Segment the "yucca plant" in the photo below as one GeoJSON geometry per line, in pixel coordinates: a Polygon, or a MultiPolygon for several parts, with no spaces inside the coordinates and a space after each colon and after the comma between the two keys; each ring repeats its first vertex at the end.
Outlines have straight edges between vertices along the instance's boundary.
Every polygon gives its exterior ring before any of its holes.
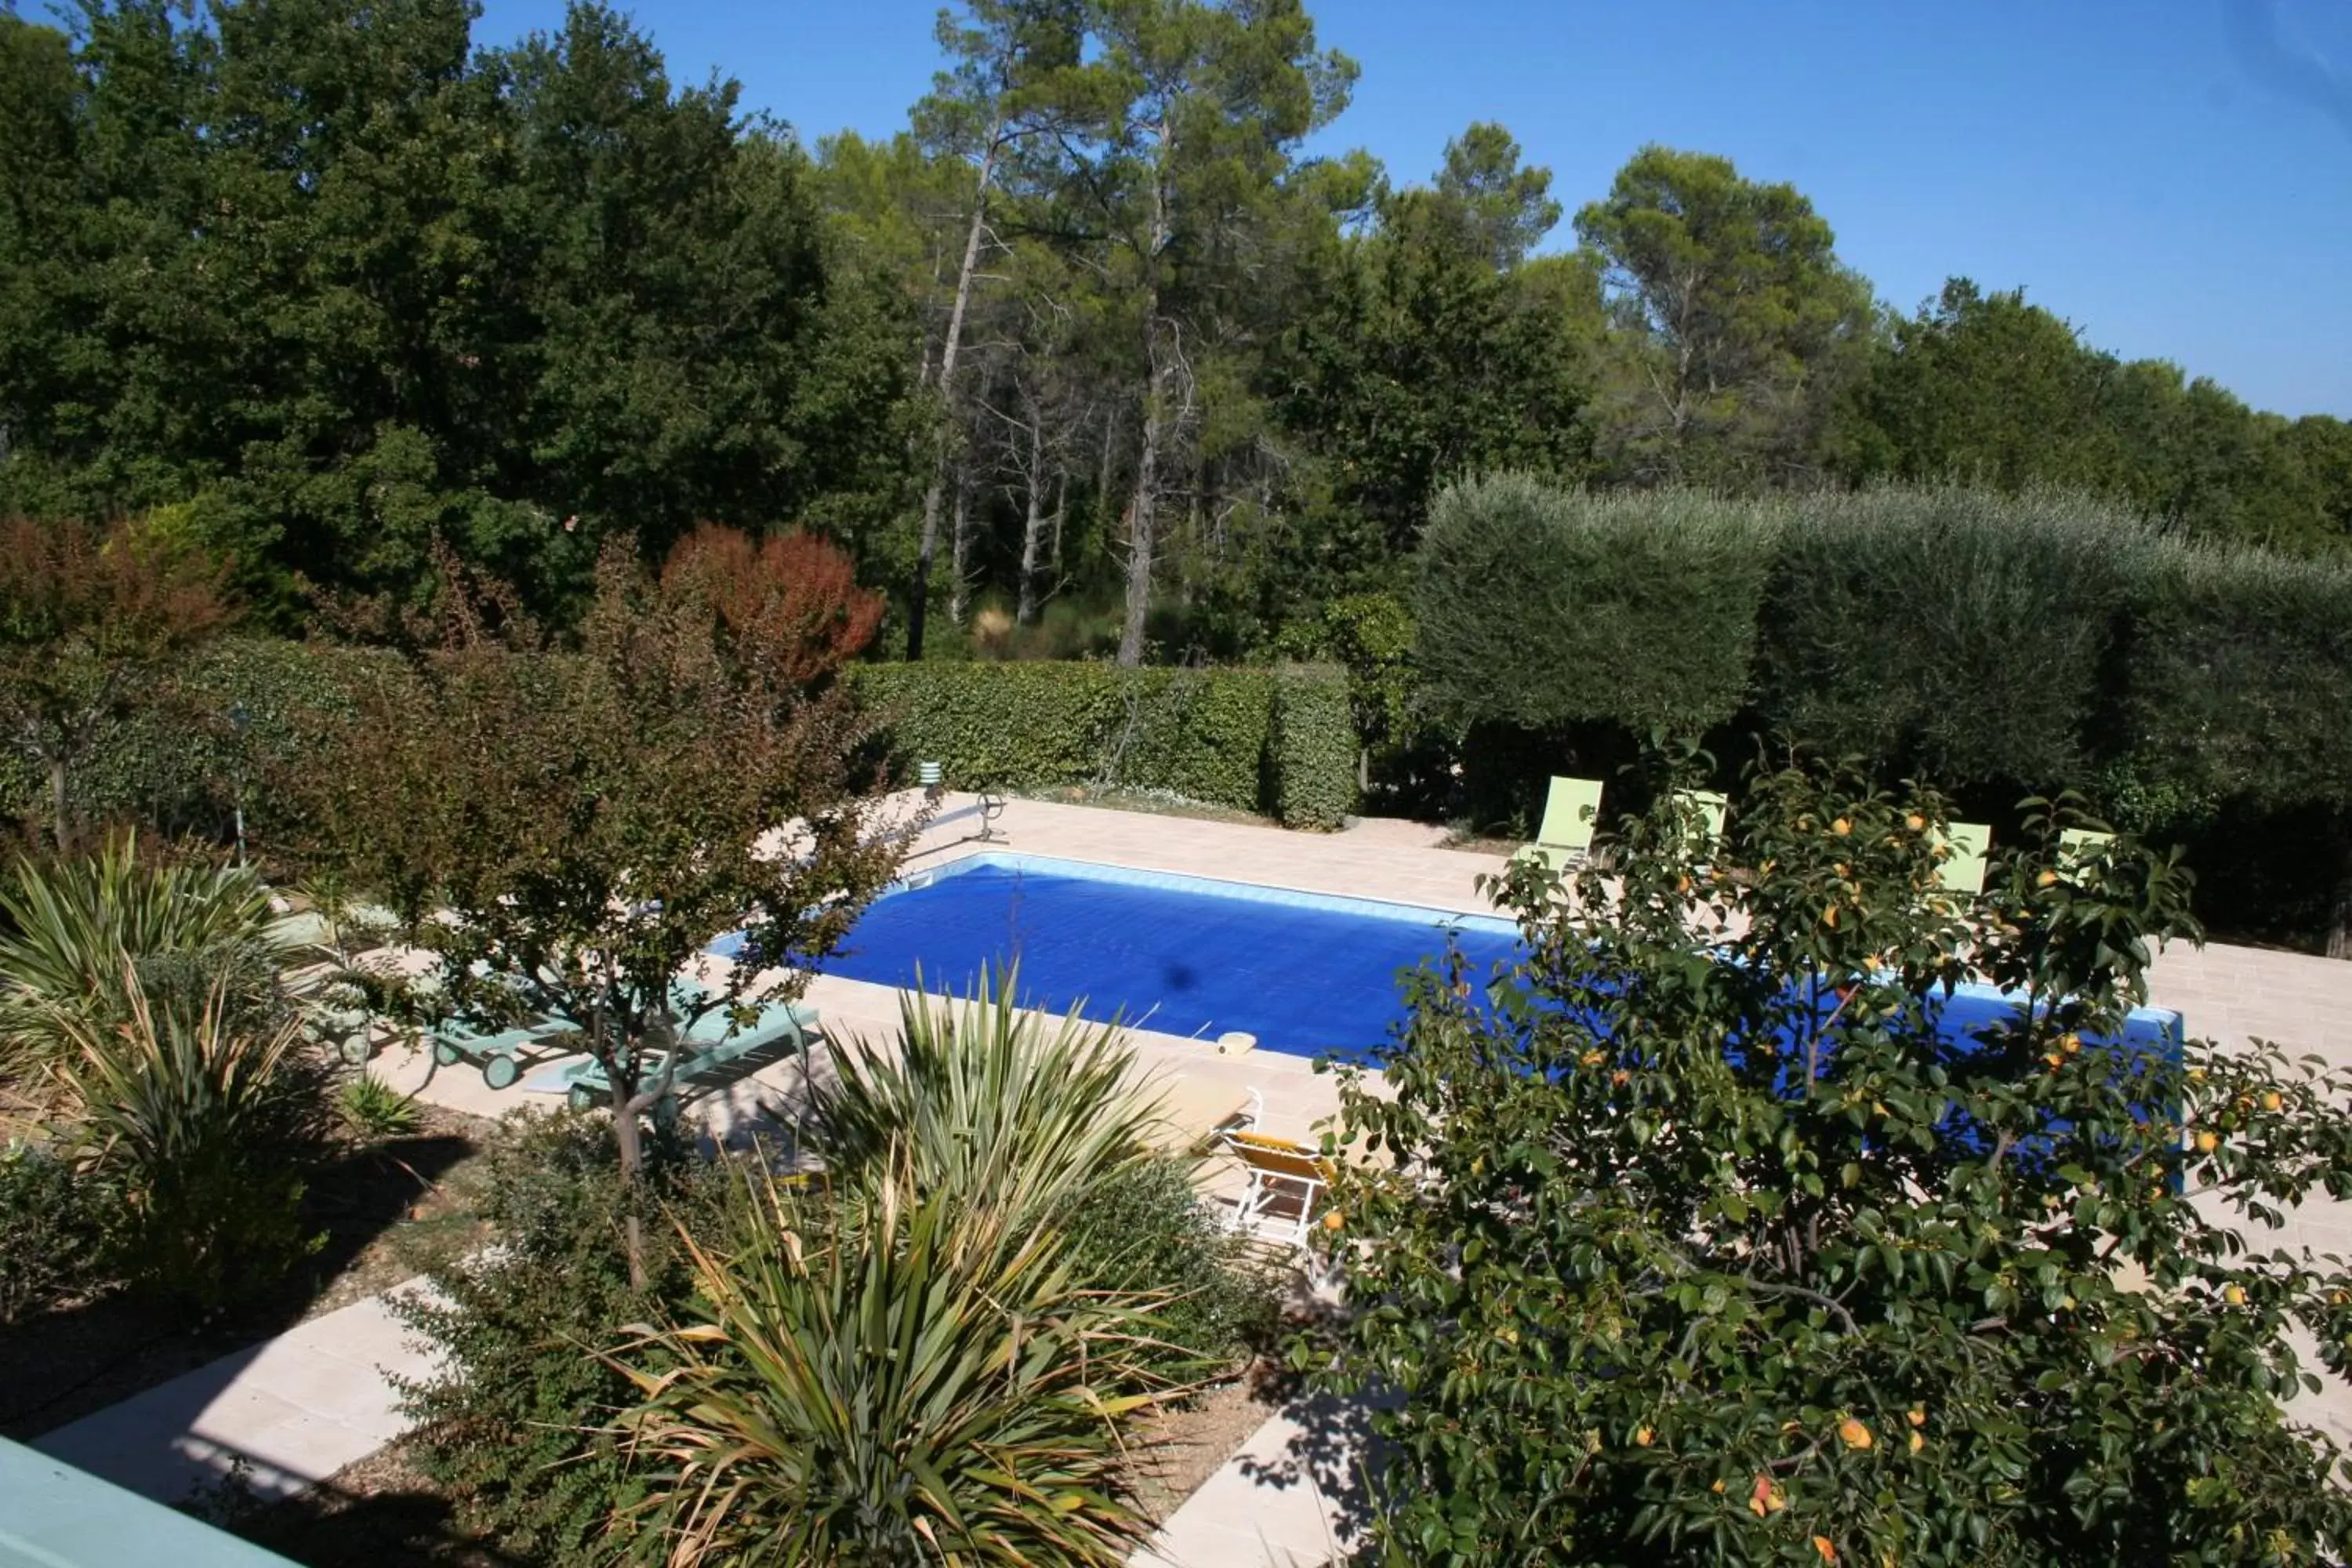
{"type": "Polygon", "coordinates": [[[58,1021],[76,1017],[105,1029],[128,1022],[134,991],[152,1007],[192,1016],[201,1014],[215,989],[231,1009],[267,1010],[275,994],[278,973],[294,955],[294,947],[278,935],[266,889],[244,868],[159,861],[130,834],[114,837],[92,858],[43,862],[21,858],[0,893],[6,934],[0,937],[0,1070],[22,1072],[55,1057],[68,1046],[58,1021]]]}
{"type": "Polygon", "coordinates": [[[1026,1215],[1055,1213],[1085,1186],[1150,1160],[1160,1114],[1158,1097],[1137,1073],[1133,1053],[1117,1025],[1091,1026],[1074,1010],[1055,1024],[1016,1006],[1018,966],[996,978],[983,971],[971,994],[960,1001],[915,989],[901,993],[901,1027],[896,1047],[847,1039],[834,1051],[837,1079],[812,1082],[805,1141],[838,1182],[861,1183],[903,1158],[919,1190],[991,1201],[1013,1200],[1026,1215]]]}
{"type": "Polygon", "coordinates": [[[315,1246],[299,1223],[305,1157],[317,1140],[321,1079],[302,1056],[299,1019],[289,1015],[257,1029],[241,1019],[225,984],[217,981],[195,1016],[153,1006],[133,976],[121,982],[127,1017],[112,1024],[68,1008],[53,1009],[52,1026],[67,1047],[55,1070],[72,1098],[79,1163],[108,1177],[124,1202],[124,1270],[173,1299],[213,1309],[275,1283],[294,1261],[315,1246]]]}
{"type": "Polygon", "coordinates": [[[363,1143],[380,1143],[409,1137],[422,1125],[423,1112],[414,1095],[404,1093],[372,1073],[363,1072],[346,1081],[336,1094],[336,1111],[348,1135],[363,1143]]]}
{"type": "Polygon", "coordinates": [[[685,1236],[697,1286],[697,1310],[675,1327],[643,1330],[609,1359],[644,1394],[626,1422],[647,1494],[614,1521],[641,1556],[681,1568],[728,1563],[1106,1565],[1124,1563],[1146,1527],[1119,1489],[1122,1421],[1160,1396],[1141,1353],[1152,1342],[1151,1296],[1092,1289],[1073,1276],[1051,1228],[1023,1228],[1003,1207],[972,1208],[939,1191],[921,1193],[904,1162],[835,1208],[800,1201],[766,1175],[750,1179],[725,1254],[685,1236]]]}

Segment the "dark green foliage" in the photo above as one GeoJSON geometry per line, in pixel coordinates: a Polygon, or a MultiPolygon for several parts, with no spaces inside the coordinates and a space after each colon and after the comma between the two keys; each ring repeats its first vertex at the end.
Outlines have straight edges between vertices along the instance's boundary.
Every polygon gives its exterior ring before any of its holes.
{"type": "Polygon", "coordinates": [[[1271,678],[1258,669],[1120,669],[1108,664],[925,664],[853,667],[854,687],[892,725],[895,748],[902,759],[940,761],[951,787],[1037,788],[1090,783],[1170,793],[1241,810],[1259,810],[1263,800],[1262,776],[1272,724],[1271,678]]]}
{"type": "Polygon", "coordinates": [[[1243,1239],[1234,1237],[1199,1198],[1189,1163],[1162,1156],[1110,1175],[1093,1186],[1060,1220],[1068,1240],[1065,1259],[1076,1275],[1105,1289],[1142,1293],[1178,1292],[1154,1310],[1155,1335],[1179,1349],[1159,1359],[1169,1376],[1190,1373],[1202,1365],[1229,1368],[1266,1345],[1276,1325],[1279,1305],[1274,1280],[1243,1239]]]}
{"type": "Polygon", "coordinates": [[[1604,497],[1554,489],[1525,475],[1500,475],[1454,485],[1438,497],[1422,550],[1412,610],[1419,633],[1416,658],[1431,707],[1457,724],[1490,719],[1541,730],[1580,721],[1607,721],[1638,732],[1660,726],[1696,731],[1730,717],[1746,696],[1759,602],[1785,513],[1780,506],[1726,500],[1690,490],[1604,497]]]}
{"type": "Polygon", "coordinates": [[[2156,552],[2136,600],[2129,637],[2128,725],[2133,745],[2151,775],[2218,795],[2246,797],[2271,808],[2352,803],[2352,571],[2337,563],[2305,562],[2251,551],[2175,547],[2156,552]]]}
{"type": "Polygon", "coordinates": [[[2014,290],[1988,292],[1958,277],[1914,318],[1894,320],[1876,345],[1871,372],[1841,412],[1837,465],[1849,478],[1969,483],[2010,492],[2053,484],[2096,494],[2136,512],[2165,519],[2195,538],[2305,552],[2340,550],[2352,533],[2352,426],[2325,416],[2291,420],[2251,410],[2228,392],[2160,360],[2125,363],[2084,342],[2074,326],[2014,290]]]}
{"type": "Polygon", "coordinates": [[[2000,780],[2043,786],[2081,778],[2089,726],[2099,709],[2117,615],[2137,588],[2155,540],[2128,517],[2093,501],[2040,491],[2007,500],[1984,490],[1885,488],[1808,500],[1782,533],[1759,641],[1758,679],[1764,715],[1798,742],[1822,753],[1865,758],[1890,777],[1912,771],[1964,784],[2000,780]]]}
{"type": "Polygon", "coordinates": [[[34,137],[10,140],[7,216],[0,219],[0,297],[27,329],[0,351],[0,416],[10,435],[0,506],[58,516],[170,507],[193,535],[233,556],[258,611],[284,624],[297,616],[298,575],[331,587],[421,596],[435,536],[557,609],[583,585],[600,534],[627,529],[657,550],[698,520],[768,526],[809,511],[847,521],[904,484],[884,466],[905,452],[898,406],[914,369],[904,324],[877,294],[838,283],[797,142],[739,110],[732,83],[674,86],[650,43],[616,12],[585,4],[520,45],[475,49],[471,8],[456,1],[209,0],[188,10],[141,2],[93,8],[72,45],[8,16],[0,68],[35,107],[34,137]]]}
{"type": "Polygon", "coordinates": [[[1356,803],[1357,738],[1351,709],[1348,671],[1336,665],[1283,665],[1275,669],[1273,767],[1275,814],[1285,826],[1328,831],[1341,827],[1356,803]]]}
{"type": "Polygon", "coordinates": [[[602,1534],[610,1513],[639,1496],[611,1420],[633,1401],[628,1382],[594,1356],[626,1326],[683,1308],[690,1289],[664,1207],[698,1226],[710,1224],[725,1203],[722,1175],[675,1143],[657,1140],[648,1150],[642,1195],[650,1215],[647,1289],[632,1293],[620,1237],[628,1204],[608,1118],[564,1113],[526,1116],[505,1125],[485,1159],[482,1215],[499,1239],[495,1248],[433,1274],[445,1300],[409,1299],[397,1308],[406,1324],[447,1353],[446,1367],[433,1381],[404,1388],[405,1408],[421,1425],[409,1453],[421,1470],[456,1502],[462,1521],[515,1560],[557,1567],[610,1561],[602,1534]]]}
{"type": "MultiPolygon", "coordinates": [[[[1574,479],[1590,468],[1591,430],[1579,416],[1592,371],[1581,348],[1597,331],[1601,301],[1593,268],[1562,257],[1523,268],[1524,223],[1549,227],[1559,208],[1548,200],[1549,171],[1517,168],[1518,148],[1506,137],[1500,183],[1485,200],[1467,188],[1401,190],[1381,200],[1377,226],[1361,240],[1336,249],[1310,279],[1312,306],[1285,334],[1275,354],[1285,421],[1332,465],[1337,507],[1325,536],[1323,568],[1362,578],[1391,576],[1395,559],[1409,551],[1440,485],[1457,475],[1512,467],[1574,479]],[[1533,212],[1511,184],[1533,181],[1533,212]]],[[[1501,129],[1474,126],[1470,145],[1501,129]]]]}
{"type": "Polygon", "coordinates": [[[2315,1372],[2351,1377],[2352,1274],[2276,1232],[2296,1202],[2352,1194],[2352,1079],[2279,1055],[2193,1043],[2181,1055],[2110,1048],[2162,939],[2196,937],[2178,858],[2122,839],[2085,868],[2057,851],[2073,805],[2026,802],[2023,826],[1973,906],[1937,890],[1932,842],[1946,805],[1930,791],[1891,795],[1825,769],[1752,772],[1726,841],[1696,866],[1686,823],[1664,811],[1627,823],[1611,866],[1581,869],[1568,899],[1534,866],[1508,879],[1531,956],[1493,975],[1433,963],[1412,983],[1412,1019],[1381,1086],[1342,1084],[1340,1190],[1349,1307],[1337,1342],[1301,1347],[1332,1389],[1394,1397],[1372,1420],[1395,1459],[1374,1484],[1373,1560],[1399,1564],[1679,1562],[2011,1564],[2336,1561],[2352,1534],[2336,1447],[2280,1407],[2306,1371],[2286,1331],[2305,1325],[2319,1343],[2315,1372]],[[1964,1055],[1938,1045],[1930,1011],[1971,972],[2021,1000],[1964,1055]]]}
{"type": "Polygon", "coordinates": [[[101,1266],[108,1204],[102,1185],[47,1148],[13,1143],[0,1150],[0,1328],[5,1328],[94,1291],[110,1282],[101,1266]]]}
{"type": "Polygon", "coordinates": [[[266,840],[279,824],[268,780],[298,761],[309,715],[350,712],[353,681],[398,678],[404,668],[390,650],[265,637],[232,637],[216,642],[194,655],[174,677],[169,700],[148,702],[98,736],[80,779],[91,812],[103,819],[131,821],[226,843],[240,801],[255,841],[266,840]]]}

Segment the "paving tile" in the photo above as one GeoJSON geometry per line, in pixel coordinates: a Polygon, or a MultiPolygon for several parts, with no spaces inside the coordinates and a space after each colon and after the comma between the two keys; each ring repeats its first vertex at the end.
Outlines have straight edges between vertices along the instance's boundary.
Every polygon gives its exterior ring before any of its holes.
{"type": "Polygon", "coordinates": [[[299,1489],[378,1449],[407,1429],[386,1373],[416,1379],[431,1373],[431,1352],[406,1341],[383,1298],[370,1298],[303,1322],[275,1340],[230,1355],[47,1435],[33,1447],[158,1501],[180,1502],[196,1484],[216,1479],[243,1459],[247,1485],[275,1496],[299,1489]]]}

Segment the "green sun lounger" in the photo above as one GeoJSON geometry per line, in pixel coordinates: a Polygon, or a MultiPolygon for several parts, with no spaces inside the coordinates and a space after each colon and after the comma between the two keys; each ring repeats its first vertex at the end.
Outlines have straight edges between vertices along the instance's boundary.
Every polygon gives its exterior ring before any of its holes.
{"type": "Polygon", "coordinates": [[[1938,867],[1939,884],[1947,890],[1974,894],[1982,892],[1991,841],[1991,828],[1986,825],[1953,822],[1948,824],[1943,841],[1950,852],[1938,867]]]}
{"type": "MultiPolygon", "coordinates": [[[[677,1046],[671,1089],[699,1080],[750,1055],[782,1043],[804,1051],[808,1036],[820,1022],[817,1009],[801,1003],[781,1002],[761,1005],[751,1024],[739,1026],[726,1008],[705,1013],[685,1030],[677,1046]]],[[[563,1070],[568,1104],[583,1110],[610,1101],[610,1080],[602,1065],[591,1059],[563,1070]]]]}
{"type": "Polygon", "coordinates": [[[1519,849],[1514,859],[1541,859],[1557,872],[1589,853],[1598,818],[1603,786],[1600,781],[1556,776],[1550,778],[1546,807],[1536,840],[1519,849]]]}
{"type": "Polygon", "coordinates": [[[499,1091],[514,1085],[520,1074],[520,1054],[578,1033],[578,1026],[569,1020],[549,1017],[502,1030],[484,1032],[457,1020],[444,1021],[428,1031],[434,1059],[439,1066],[454,1066],[461,1060],[478,1066],[488,1087],[499,1091]]]}

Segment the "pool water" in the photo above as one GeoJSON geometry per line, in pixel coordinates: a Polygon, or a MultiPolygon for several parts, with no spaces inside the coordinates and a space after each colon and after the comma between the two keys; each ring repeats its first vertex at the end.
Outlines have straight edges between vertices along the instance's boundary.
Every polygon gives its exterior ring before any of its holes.
{"type": "MultiPolygon", "coordinates": [[[[1261,1049],[1365,1060],[1405,1018],[1401,977],[1454,942],[1480,977],[1519,956],[1517,927],[1508,920],[1026,856],[985,853],[909,877],[874,902],[822,972],[902,988],[921,981],[926,990],[968,993],[984,965],[1000,973],[1017,960],[1024,1005],[1206,1039],[1230,1030],[1255,1035],[1261,1049]]],[[[1973,1034],[2011,1016],[2011,1004],[1989,988],[1968,986],[1937,1006],[1936,1028],[1953,1049],[1973,1050],[1973,1034]]],[[[2176,1056],[2181,1047],[2179,1016],[2146,1008],[2133,1015],[2124,1037],[2137,1049],[2176,1056]]]]}
{"type": "Polygon", "coordinates": [[[1444,951],[1450,932],[1481,970],[1517,952],[1516,930],[1508,921],[1358,900],[1318,898],[1229,883],[1126,872],[1029,857],[983,855],[952,865],[877,900],[823,972],[896,986],[913,985],[919,966],[926,989],[967,992],[984,964],[1001,971],[1017,959],[1023,1003],[1060,1013],[1076,1005],[1087,1018],[1207,1038],[1234,1029],[1256,1036],[1261,1047],[1303,1055],[1360,1055],[1385,1041],[1404,1015],[1400,973],[1444,951]]]}

